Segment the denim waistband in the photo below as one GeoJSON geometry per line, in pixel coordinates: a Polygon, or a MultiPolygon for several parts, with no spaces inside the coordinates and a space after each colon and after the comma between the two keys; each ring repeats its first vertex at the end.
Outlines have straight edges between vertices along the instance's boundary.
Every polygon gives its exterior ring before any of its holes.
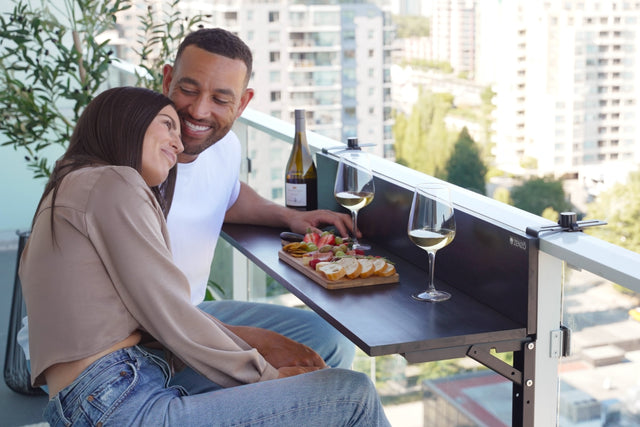
{"type": "Polygon", "coordinates": [[[87,379],[98,376],[99,373],[117,365],[128,362],[140,367],[140,363],[143,358],[153,362],[163,373],[166,379],[165,387],[169,380],[169,367],[165,360],[145,350],[139,346],[134,346],[117,350],[104,356],[93,363],[88,367],[68,386],[64,388],[58,393],[57,398],[63,406],[71,404],[77,399],[82,398],[84,394],[84,390],[93,386],[92,380],[86,381],[87,379]]]}

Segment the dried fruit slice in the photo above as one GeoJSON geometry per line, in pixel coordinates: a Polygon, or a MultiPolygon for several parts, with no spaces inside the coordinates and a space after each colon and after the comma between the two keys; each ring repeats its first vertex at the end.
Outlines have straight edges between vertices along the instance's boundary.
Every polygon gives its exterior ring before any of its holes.
{"type": "Polygon", "coordinates": [[[344,257],[335,262],[344,267],[346,274],[346,278],[347,276],[350,280],[359,276],[362,270],[362,266],[357,259],[353,258],[344,257]]]}
{"type": "Polygon", "coordinates": [[[358,259],[358,260],[362,267],[362,270],[360,274],[360,278],[367,278],[371,276],[374,272],[375,270],[373,263],[370,259],[362,258],[358,259]]]}
{"type": "Polygon", "coordinates": [[[328,280],[333,281],[338,280],[345,276],[346,272],[343,266],[337,263],[331,262],[325,263],[319,263],[317,266],[317,271],[324,275],[328,280]]]}

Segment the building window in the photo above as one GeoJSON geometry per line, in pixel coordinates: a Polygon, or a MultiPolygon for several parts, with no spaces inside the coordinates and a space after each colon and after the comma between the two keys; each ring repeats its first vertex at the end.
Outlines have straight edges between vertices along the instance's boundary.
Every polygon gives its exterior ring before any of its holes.
{"type": "Polygon", "coordinates": [[[272,188],[271,192],[272,194],[272,200],[276,200],[281,198],[283,195],[283,188],[281,187],[277,187],[279,188],[272,188]]]}
{"type": "Polygon", "coordinates": [[[271,91],[270,94],[270,99],[272,102],[276,102],[281,100],[281,92],[279,91],[271,91]]]}
{"type": "Polygon", "coordinates": [[[280,52],[278,51],[273,51],[275,52],[270,52],[269,56],[271,64],[272,63],[281,61],[280,60],[280,52]]]}
{"type": "Polygon", "coordinates": [[[271,11],[268,16],[269,20],[269,22],[273,23],[275,22],[279,22],[279,12],[277,11],[271,11]]]}

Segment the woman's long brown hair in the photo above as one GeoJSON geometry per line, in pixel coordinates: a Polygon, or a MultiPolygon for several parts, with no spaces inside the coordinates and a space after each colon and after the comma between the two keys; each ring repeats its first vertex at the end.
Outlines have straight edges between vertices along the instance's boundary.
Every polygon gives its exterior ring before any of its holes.
{"type": "MultiPolygon", "coordinates": [[[[83,167],[102,165],[129,166],[141,173],[143,141],[147,128],[163,107],[174,104],[166,96],[148,89],[132,87],[118,87],[104,91],[91,101],[80,117],[72,135],[69,146],[63,156],[57,161],[45,188],[34,217],[34,221],[43,202],[49,193],[53,193],[51,204],[52,210],[51,221],[53,234],[53,211],[58,190],[63,179],[70,173],[83,167]]],[[[159,186],[151,189],[163,210],[165,218],[169,210],[175,185],[176,167],[173,166],[166,181],[159,186]]]]}

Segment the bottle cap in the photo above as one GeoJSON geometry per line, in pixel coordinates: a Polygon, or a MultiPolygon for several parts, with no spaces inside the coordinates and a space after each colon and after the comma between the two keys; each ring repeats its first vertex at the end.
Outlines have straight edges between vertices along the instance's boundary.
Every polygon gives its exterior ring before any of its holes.
{"type": "Polygon", "coordinates": [[[294,111],[295,117],[297,119],[304,119],[305,117],[305,110],[303,109],[295,109],[295,113],[294,111]]]}

